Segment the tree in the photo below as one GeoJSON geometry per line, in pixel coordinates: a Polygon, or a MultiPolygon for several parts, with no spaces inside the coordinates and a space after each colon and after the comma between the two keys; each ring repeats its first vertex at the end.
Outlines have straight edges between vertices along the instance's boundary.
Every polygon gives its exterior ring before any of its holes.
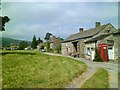
{"type": "Polygon", "coordinates": [[[50,48],[50,42],[45,42],[46,51],[48,52],[50,48]]]}
{"type": "Polygon", "coordinates": [[[41,43],[43,43],[43,42],[40,38],[40,36],[37,41],[37,45],[41,43]]]}
{"type": "Polygon", "coordinates": [[[19,43],[19,50],[22,50],[28,46],[28,43],[24,41],[23,41],[19,43]]]}
{"type": "Polygon", "coordinates": [[[61,45],[57,47],[54,49],[54,52],[59,53],[61,53],[61,45]]]}
{"type": "Polygon", "coordinates": [[[50,33],[46,33],[46,35],[44,39],[47,41],[49,41],[50,37],[52,34],[50,33]]]}
{"type": "Polygon", "coordinates": [[[34,50],[37,46],[36,36],[34,34],[32,41],[31,46],[34,50]]]}
{"type": "Polygon", "coordinates": [[[57,39],[61,40],[65,40],[63,38],[59,37],[57,37],[57,39]]]}
{"type": "Polygon", "coordinates": [[[96,46],[95,51],[95,59],[93,61],[103,62],[103,61],[97,48],[96,46]]]}
{"type": "Polygon", "coordinates": [[[5,31],[5,24],[9,22],[10,20],[11,19],[7,16],[1,17],[0,15],[0,31],[5,31]]]}

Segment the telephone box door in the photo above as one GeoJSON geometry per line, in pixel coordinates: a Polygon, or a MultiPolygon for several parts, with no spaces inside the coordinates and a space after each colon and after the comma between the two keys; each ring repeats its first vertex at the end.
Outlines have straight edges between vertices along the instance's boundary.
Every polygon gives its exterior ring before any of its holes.
{"type": "Polygon", "coordinates": [[[108,60],[108,45],[106,44],[99,44],[98,46],[100,55],[104,62],[107,62],[108,60]]]}

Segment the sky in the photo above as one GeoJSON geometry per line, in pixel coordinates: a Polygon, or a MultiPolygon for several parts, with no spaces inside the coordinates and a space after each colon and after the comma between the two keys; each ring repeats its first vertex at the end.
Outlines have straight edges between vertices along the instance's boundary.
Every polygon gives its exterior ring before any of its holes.
{"type": "Polygon", "coordinates": [[[56,36],[56,37],[60,37],[66,39],[69,35],[74,34],[79,32],[79,28],[84,28],[84,30],[87,30],[95,27],[95,22],[101,22],[101,25],[105,24],[110,23],[116,28],[118,28],[118,3],[116,2],[107,2],[33,2],[33,0],[28,0],[31,2],[21,2],[11,2],[11,0],[5,0],[3,1],[2,2],[2,16],[8,16],[11,20],[6,24],[5,29],[6,29],[3,33],[2,31],[2,36],[6,37],[15,38],[13,39],[27,40],[31,41],[33,37],[33,35],[36,35],[37,39],[39,37],[42,39],[44,39],[46,33],[49,32],[56,36]]]}

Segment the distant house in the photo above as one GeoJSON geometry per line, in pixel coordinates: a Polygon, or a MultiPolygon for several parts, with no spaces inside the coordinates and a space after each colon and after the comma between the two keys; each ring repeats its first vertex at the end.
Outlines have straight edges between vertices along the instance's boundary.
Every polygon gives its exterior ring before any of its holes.
{"type": "Polygon", "coordinates": [[[64,40],[58,37],[56,39],[56,37],[52,35],[50,38],[50,49],[54,49],[60,46],[61,46],[61,42],[64,40]]]}
{"type": "Polygon", "coordinates": [[[23,49],[25,50],[32,50],[32,48],[33,47],[29,46],[25,48],[23,49]]]}
{"type": "Polygon", "coordinates": [[[19,47],[19,43],[15,44],[17,43],[10,43],[10,47],[7,47],[7,50],[17,50],[19,47]]]}
{"type": "Polygon", "coordinates": [[[45,49],[44,44],[45,43],[39,43],[37,46],[37,50],[40,51],[44,50],[45,49]]]}
{"type": "Polygon", "coordinates": [[[118,59],[118,37],[120,34],[113,25],[109,23],[104,25],[100,25],[100,22],[96,22],[96,27],[94,28],[88,29],[90,30],[85,30],[82,28],[79,29],[79,33],[74,34],[69,36],[66,40],[63,41],[61,45],[62,45],[62,54],[69,55],[76,57],[82,57],[87,59],[94,60],[95,54],[95,47],[99,47],[97,46],[101,44],[105,45],[104,44],[108,46],[107,48],[108,56],[109,60],[113,60],[118,59]]]}
{"type": "Polygon", "coordinates": [[[10,46],[10,50],[17,50],[19,47],[20,46],[10,46]]]}

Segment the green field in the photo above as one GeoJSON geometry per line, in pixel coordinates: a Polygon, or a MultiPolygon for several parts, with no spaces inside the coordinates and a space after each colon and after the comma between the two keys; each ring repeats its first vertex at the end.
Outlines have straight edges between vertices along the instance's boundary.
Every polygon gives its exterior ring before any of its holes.
{"type": "Polygon", "coordinates": [[[108,78],[109,78],[108,72],[104,69],[103,68],[99,68],[95,74],[82,85],[81,88],[108,88],[109,86],[108,78]]]}
{"type": "Polygon", "coordinates": [[[5,88],[57,88],[66,86],[69,82],[70,83],[73,79],[74,78],[78,76],[85,71],[87,67],[85,64],[85,63],[71,59],[71,58],[56,56],[52,56],[44,54],[34,51],[3,51],[2,54],[2,70],[3,80],[2,87],[5,88]]]}

